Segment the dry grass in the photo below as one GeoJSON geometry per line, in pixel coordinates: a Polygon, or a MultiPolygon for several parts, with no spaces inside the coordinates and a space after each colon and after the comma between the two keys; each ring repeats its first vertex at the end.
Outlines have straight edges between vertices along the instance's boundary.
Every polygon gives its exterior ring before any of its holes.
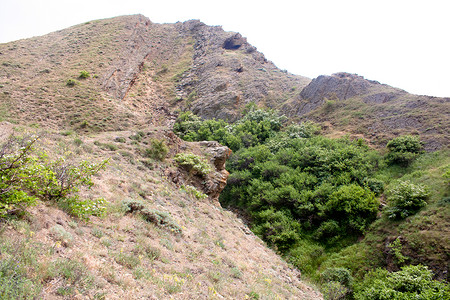
{"type": "MultiPolygon", "coordinates": [[[[95,160],[111,157],[109,167],[95,178],[95,185],[92,190],[84,191],[84,196],[105,197],[109,203],[107,216],[102,218],[92,217],[89,222],[78,221],[56,208],[43,203],[29,210],[28,220],[16,221],[16,225],[3,227],[2,240],[8,240],[13,236],[31,245],[39,243],[44,250],[39,253],[40,268],[35,268],[31,277],[42,284],[41,298],[64,299],[63,293],[74,296],[78,293],[87,298],[121,299],[214,299],[223,297],[227,299],[243,299],[247,296],[259,295],[261,299],[313,299],[320,298],[318,294],[300,280],[298,271],[293,270],[272,251],[268,249],[260,239],[253,235],[242,221],[232,213],[221,208],[219,203],[210,199],[198,200],[187,194],[165,177],[165,169],[173,164],[171,159],[176,150],[172,144],[169,156],[163,164],[155,164],[153,171],[141,163],[140,147],[153,138],[164,139],[164,132],[152,130],[139,142],[131,138],[136,132],[111,132],[80,137],[82,144],[73,142],[77,137],[73,135],[65,136],[50,134],[42,141],[51,152],[58,145],[80,158],[95,160]],[[125,214],[121,206],[124,199],[139,200],[151,209],[169,213],[172,220],[182,228],[182,234],[178,235],[143,220],[138,213],[125,214]],[[59,259],[81,262],[79,268],[84,268],[83,280],[73,281],[38,272],[59,259]],[[118,146],[118,151],[111,151],[95,145],[95,141],[103,144],[112,143],[118,146]],[[132,155],[134,163],[117,152],[126,151],[132,155]],[[66,236],[70,236],[70,241],[65,241],[66,236]],[[88,277],[89,285],[85,283],[88,277]]],[[[191,147],[186,144],[177,147],[191,147]]]]}

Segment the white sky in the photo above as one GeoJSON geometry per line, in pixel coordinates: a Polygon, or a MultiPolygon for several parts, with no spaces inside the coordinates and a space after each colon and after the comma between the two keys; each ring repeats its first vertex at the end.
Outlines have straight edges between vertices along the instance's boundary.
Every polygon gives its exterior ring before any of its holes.
{"type": "Polygon", "coordinates": [[[370,79],[404,89],[411,93],[450,97],[450,1],[444,0],[275,0],[224,0],[220,1],[210,0],[78,0],[0,0],[0,43],[44,34],[91,20],[140,13],[159,23],[170,23],[192,19],[199,19],[209,25],[222,25],[225,30],[239,32],[280,68],[293,73],[313,78],[323,74],[330,74],[343,71],[358,74],[370,79]]]}

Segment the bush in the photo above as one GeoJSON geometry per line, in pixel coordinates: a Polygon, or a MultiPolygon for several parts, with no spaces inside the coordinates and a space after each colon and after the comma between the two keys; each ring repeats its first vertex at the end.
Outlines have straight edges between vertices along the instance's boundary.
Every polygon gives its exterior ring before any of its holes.
{"type": "Polygon", "coordinates": [[[417,212],[421,208],[427,205],[426,199],[427,200],[429,196],[429,192],[426,186],[418,184],[414,184],[409,181],[400,181],[396,183],[389,189],[387,198],[388,202],[387,213],[389,218],[394,219],[403,219],[417,212]]]}
{"type": "Polygon", "coordinates": [[[142,210],[146,207],[144,203],[140,200],[128,199],[122,201],[122,207],[125,213],[129,213],[138,212],[142,210]]]}
{"type": "Polygon", "coordinates": [[[296,244],[299,239],[300,225],[294,221],[288,212],[284,212],[280,210],[276,211],[272,209],[268,209],[254,215],[255,220],[258,225],[253,227],[252,229],[255,233],[263,238],[270,246],[274,246],[278,251],[285,252],[296,244]]]}
{"type": "Polygon", "coordinates": [[[206,199],[208,196],[195,188],[194,186],[188,185],[184,185],[180,188],[190,195],[194,197],[198,200],[206,199]]]}
{"type": "Polygon", "coordinates": [[[160,140],[153,139],[152,141],[151,139],[151,144],[150,148],[145,150],[145,156],[162,161],[164,160],[168,153],[169,149],[163,140],[158,141],[160,140]]]}
{"type": "Polygon", "coordinates": [[[344,287],[351,288],[353,283],[353,279],[349,270],[345,268],[329,268],[324,271],[321,275],[322,282],[330,282],[332,281],[341,283],[344,287]]]}
{"type": "Polygon", "coordinates": [[[13,245],[6,242],[6,238],[5,239],[0,240],[0,250],[1,254],[0,265],[0,299],[10,300],[21,299],[37,299],[41,291],[42,287],[39,283],[28,277],[29,272],[35,271],[34,266],[30,265],[37,259],[33,249],[27,249],[28,246],[22,242],[18,245],[13,245]]]}
{"type": "Polygon", "coordinates": [[[423,152],[423,144],[418,137],[406,135],[407,136],[402,136],[393,139],[387,143],[387,147],[389,151],[386,158],[389,164],[396,164],[404,166],[408,165],[423,152]]]}
{"type": "Polygon", "coordinates": [[[84,70],[80,71],[80,73],[79,78],[81,79],[85,79],[90,77],[90,73],[84,70]]]}
{"type": "Polygon", "coordinates": [[[65,230],[66,229],[62,226],[57,224],[57,225],[54,226],[50,228],[50,232],[54,239],[60,242],[65,246],[69,246],[71,243],[73,239],[73,237],[71,233],[65,230]]]}
{"type": "Polygon", "coordinates": [[[364,279],[363,283],[359,287],[359,291],[355,293],[355,300],[377,299],[410,300],[420,299],[429,300],[450,299],[450,285],[433,280],[433,273],[425,266],[419,265],[416,266],[405,266],[400,271],[391,273],[382,269],[378,269],[367,274],[364,279]]]}
{"type": "Polygon", "coordinates": [[[11,135],[0,147],[0,217],[17,211],[21,211],[28,206],[35,204],[38,198],[34,195],[32,188],[38,185],[40,180],[39,176],[39,172],[43,168],[39,168],[35,159],[31,155],[34,145],[37,141],[39,137],[29,137],[19,138],[11,135]]]}
{"type": "Polygon", "coordinates": [[[107,202],[104,198],[90,199],[79,199],[78,194],[70,197],[65,198],[59,202],[59,206],[67,212],[72,215],[81,219],[88,220],[90,216],[96,216],[101,217],[105,216],[107,208],[107,202]]]}
{"type": "Polygon", "coordinates": [[[105,199],[89,200],[80,200],[78,193],[81,187],[90,188],[93,184],[91,177],[105,167],[107,161],[97,164],[83,161],[78,164],[63,158],[53,161],[49,160],[45,152],[34,153],[33,147],[38,139],[37,137],[27,138],[18,138],[11,136],[0,147],[0,175],[1,179],[0,186],[0,216],[22,211],[28,206],[35,204],[38,199],[55,201],[69,212],[78,217],[86,218],[90,215],[102,215],[105,211],[105,199]]]}
{"type": "Polygon", "coordinates": [[[182,228],[177,224],[176,224],[167,212],[161,212],[157,210],[153,210],[146,208],[140,211],[143,217],[146,221],[154,224],[159,227],[168,229],[170,231],[175,234],[182,234],[182,228]]]}
{"type": "Polygon", "coordinates": [[[325,283],[322,287],[322,292],[325,300],[334,300],[345,299],[349,292],[349,289],[342,284],[336,281],[332,281],[325,283]]]}
{"type": "Polygon", "coordinates": [[[379,201],[375,198],[373,193],[369,190],[354,184],[342,186],[331,194],[325,206],[325,213],[332,218],[339,220],[341,227],[345,227],[358,233],[362,233],[367,227],[376,217],[379,205],[379,201]]]}
{"type": "Polygon", "coordinates": [[[69,79],[66,81],[66,85],[70,87],[72,87],[76,85],[77,83],[78,85],[78,81],[77,81],[73,79],[69,79]]]}
{"type": "Polygon", "coordinates": [[[211,168],[208,162],[204,159],[192,153],[179,153],[174,158],[177,163],[181,166],[185,167],[189,172],[193,174],[197,174],[201,176],[206,176],[210,171],[211,173],[211,168]]]}

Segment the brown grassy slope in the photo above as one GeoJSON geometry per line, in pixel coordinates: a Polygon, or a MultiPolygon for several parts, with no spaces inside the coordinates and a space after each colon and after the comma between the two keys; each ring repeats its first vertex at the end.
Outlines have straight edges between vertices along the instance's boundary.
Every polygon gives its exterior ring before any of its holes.
{"type": "MultiPolygon", "coordinates": [[[[14,244],[20,256],[35,257],[30,263],[29,276],[43,285],[41,297],[45,299],[64,299],[68,297],[118,299],[242,299],[258,296],[262,299],[320,299],[320,295],[301,281],[299,272],[291,268],[258,238],[252,234],[245,224],[231,212],[222,209],[218,203],[211,199],[199,200],[185,192],[166,177],[167,171],[177,169],[172,159],[176,152],[201,152],[201,146],[197,143],[172,143],[167,131],[151,129],[139,140],[135,138],[136,133],[129,131],[101,133],[89,136],[63,136],[49,132],[41,142],[55,156],[59,153],[65,153],[72,159],[88,159],[92,162],[110,158],[109,166],[94,179],[95,185],[92,190],[83,191],[83,198],[103,197],[109,202],[107,216],[100,218],[92,217],[90,222],[84,222],[73,218],[51,205],[43,203],[29,210],[28,220],[19,220],[1,224],[1,244],[6,242],[14,244]],[[172,222],[183,231],[178,235],[169,228],[144,221],[138,212],[125,214],[122,208],[123,201],[129,199],[141,201],[150,209],[168,213],[172,222]],[[164,140],[171,145],[168,159],[163,162],[154,161],[142,156],[142,151],[153,138],[164,140]],[[63,265],[71,263],[77,277],[71,280],[55,273],[51,267],[59,263],[63,265]]],[[[4,252],[2,257],[7,258],[10,253],[4,252]]]]}
{"type": "Polygon", "coordinates": [[[129,88],[141,69],[144,58],[154,46],[150,41],[152,34],[161,34],[159,28],[154,30],[149,21],[141,16],[130,16],[107,20],[92,21],[40,37],[0,45],[0,83],[2,87],[1,100],[9,108],[6,112],[3,104],[2,118],[18,123],[33,124],[51,128],[101,131],[108,130],[117,130],[137,126],[146,122],[146,116],[153,113],[152,106],[159,101],[160,97],[151,93],[152,89],[148,91],[151,97],[144,106],[140,103],[131,103],[125,99],[129,88]],[[79,79],[80,72],[84,70],[90,73],[90,78],[79,79]],[[73,87],[65,83],[70,79],[77,80],[73,87]]]}
{"type": "Polygon", "coordinates": [[[99,131],[118,130],[154,124],[166,125],[164,118],[173,119],[173,109],[190,107],[205,117],[235,118],[242,106],[251,101],[274,107],[278,105],[278,98],[290,98],[297,93],[310,81],[306,78],[283,73],[245,41],[239,49],[228,50],[223,48],[224,42],[236,33],[225,32],[219,27],[210,27],[198,21],[170,24],[155,24],[141,15],[136,15],[89,22],[43,36],[0,45],[0,77],[1,99],[0,115],[1,119],[19,123],[32,124],[61,129],[75,129],[81,131],[99,131]],[[77,78],[84,69],[91,75],[88,79],[77,78]],[[66,85],[69,79],[77,80],[74,86],[66,85]]]}

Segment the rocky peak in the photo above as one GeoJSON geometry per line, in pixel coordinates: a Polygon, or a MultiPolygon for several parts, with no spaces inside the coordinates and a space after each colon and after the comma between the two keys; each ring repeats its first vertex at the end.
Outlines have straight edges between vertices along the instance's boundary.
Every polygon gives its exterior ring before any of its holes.
{"type": "Polygon", "coordinates": [[[226,39],[222,47],[225,49],[231,50],[235,50],[240,48],[243,45],[247,43],[247,42],[246,38],[242,37],[242,35],[238,33],[237,33],[226,39]]]}

